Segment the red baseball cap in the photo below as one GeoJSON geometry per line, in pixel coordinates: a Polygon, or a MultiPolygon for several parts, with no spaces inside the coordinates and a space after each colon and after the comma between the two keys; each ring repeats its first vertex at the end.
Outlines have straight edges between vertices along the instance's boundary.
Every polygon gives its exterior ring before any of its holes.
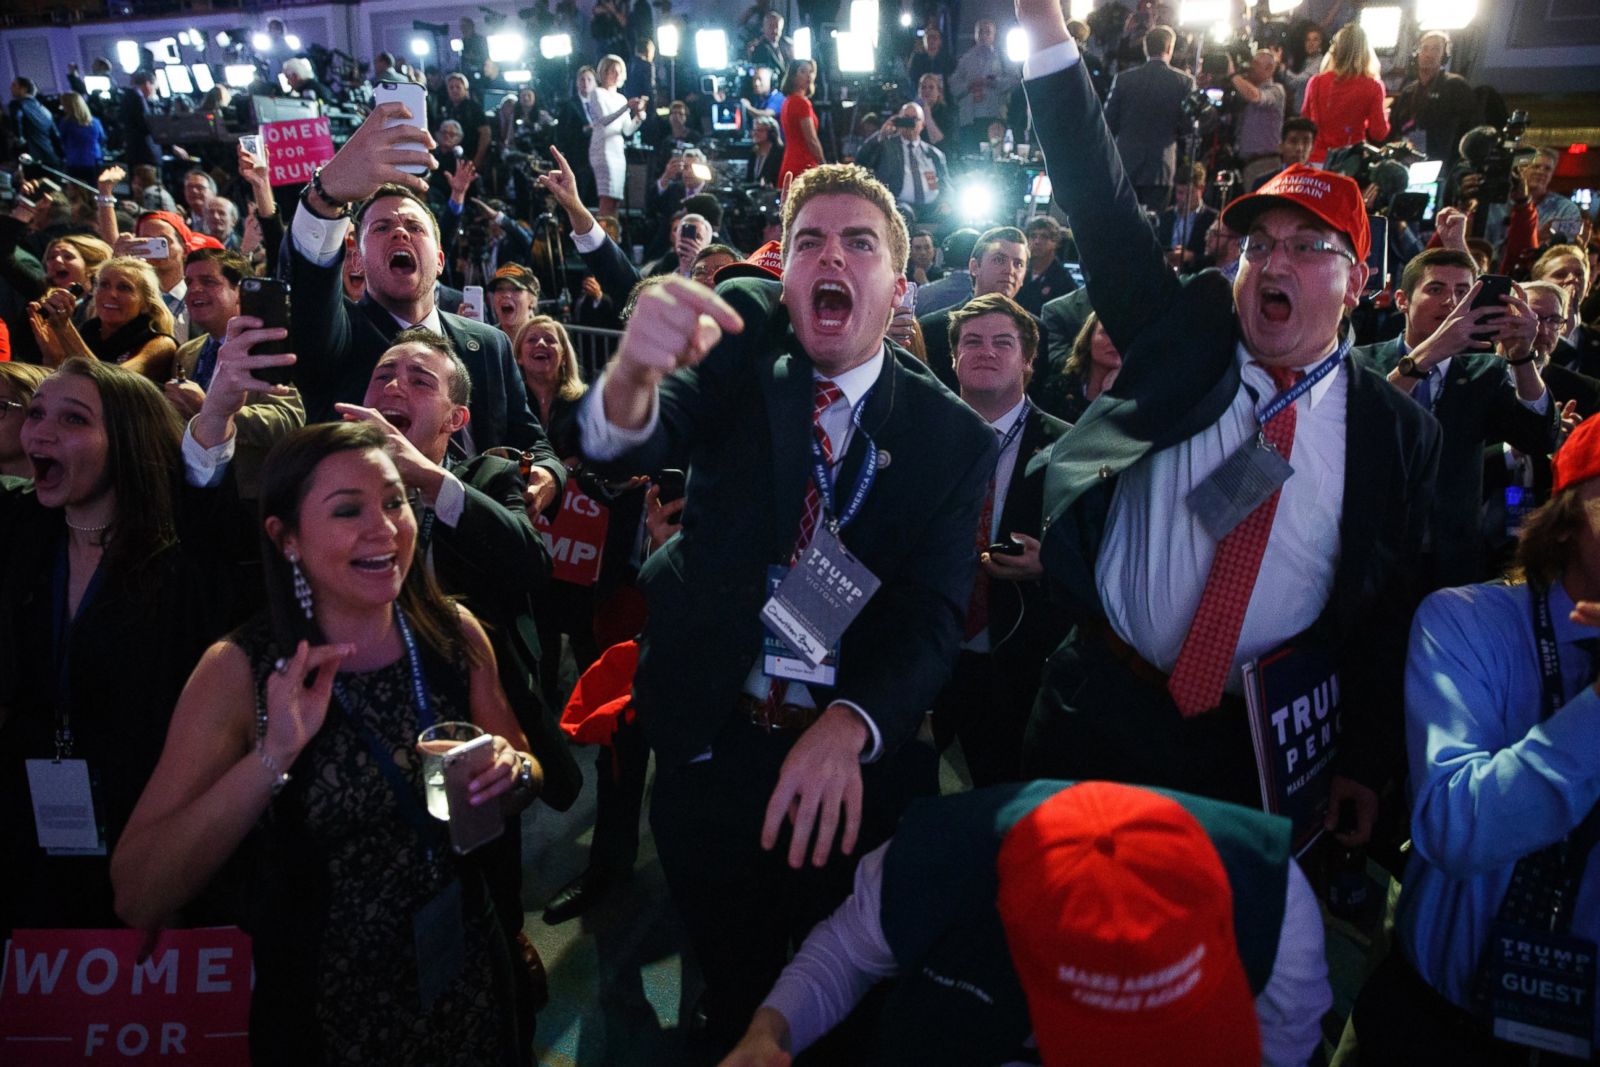
{"type": "Polygon", "coordinates": [[[222,243],[215,238],[205,234],[194,232],[182,217],[173,212],[161,210],[141,213],[137,219],[136,224],[147,219],[163,222],[172,227],[179,237],[184,246],[185,254],[204,248],[223,248],[222,243]]]}
{"type": "Polygon", "coordinates": [[[1262,211],[1280,204],[1292,205],[1308,211],[1350,239],[1358,261],[1365,262],[1370,250],[1370,232],[1365,202],[1358,184],[1351,178],[1302,164],[1292,164],[1276,175],[1259,190],[1236,198],[1222,210],[1222,221],[1237,233],[1247,234],[1254,220],[1262,211]]]}
{"type": "Polygon", "coordinates": [[[779,241],[773,240],[765,243],[748,256],[745,260],[728,264],[719,269],[713,277],[713,284],[718,284],[731,278],[744,277],[755,277],[773,280],[781,279],[783,263],[779,241]]]}
{"type": "Polygon", "coordinates": [[[1231,885],[1218,853],[1200,823],[1175,800],[1147,790],[1105,782],[1088,782],[1065,788],[1018,821],[1005,836],[997,859],[998,906],[1014,966],[1026,994],[1037,1043],[1045,1065],[1239,1065],[1261,1063],[1259,1024],[1234,935],[1231,885]]]}
{"type": "Polygon", "coordinates": [[[1552,492],[1557,492],[1588,479],[1600,476],[1600,419],[1583,419],[1552,457],[1552,492]]]}

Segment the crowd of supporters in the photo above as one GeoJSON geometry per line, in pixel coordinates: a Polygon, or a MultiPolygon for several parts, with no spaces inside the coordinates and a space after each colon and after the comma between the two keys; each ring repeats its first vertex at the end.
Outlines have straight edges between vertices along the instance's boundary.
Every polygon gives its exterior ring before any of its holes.
{"type": "Polygon", "coordinates": [[[15,81],[0,151],[9,185],[0,250],[0,930],[238,925],[253,937],[255,1062],[530,1063],[546,975],[524,929],[520,820],[536,804],[565,812],[585,786],[571,744],[602,743],[590,861],[542,910],[551,925],[590,911],[634,869],[652,757],[650,828],[705,991],[682,1025],[684,1062],[1169,1063],[1502,1063],[1591,1059],[1600,887],[1585,877],[1600,830],[1599,685],[1591,658],[1600,602],[1600,250],[1593,207],[1552,190],[1564,145],[1528,145],[1497,93],[1450,71],[1448,35],[1422,32],[1404,71],[1385,71],[1359,24],[1335,16],[1211,50],[1158,3],[1068,20],[1057,0],[1018,0],[1029,58],[1009,60],[989,18],[960,46],[949,10],[934,9],[868,101],[840,108],[833,70],[796,55],[782,14],[759,0],[738,20],[742,64],[694,84],[654,52],[671,0],[598,0],[589,19],[547,3],[518,17],[591,48],[558,84],[508,81],[469,18],[451,70],[377,57],[363,86],[298,55],[281,62],[280,96],[370,107],[307,182],[280,182],[250,111],[273,87],[182,105],[233,108],[249,139],[167,144],[151,71],[108,94],[15,81]],[[435,819],[429,726],[476,731],[484,761],[435,819]],[[1336,1009],[1327,963],[1339,921],[1380,936],[1336,1009]],[[371,102],[372,83],[423,84],[425,109],[371,102]],[[463,846],[459,801],[502,829],[463,846]],[[87,844],[61,830],[78,796],[87,844]],[[940,797],[940,758],[966,785],[940,797]]]}

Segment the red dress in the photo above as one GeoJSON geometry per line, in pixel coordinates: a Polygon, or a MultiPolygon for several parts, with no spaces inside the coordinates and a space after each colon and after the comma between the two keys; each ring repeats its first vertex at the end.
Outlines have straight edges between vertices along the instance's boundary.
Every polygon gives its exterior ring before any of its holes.
{"type": "Polygon", "coordinates": [[[1310,161],[1316,163],[1324,161],[1329,151],[1368,139],[1381,143],[1389,135],[1389,124],[1384,108],[1384,86],[1378,79],[1366,76],[1342,78],[1330,71],[1315,75],[1307,85],[1302,113],[1316,124],[1317,131],[1310,161]]]}
{"type": "Polygon", "coordinates": [[[797,175],[824,162],[813,155],[801,131],[803,120],[810,118],[814,131],[816,127],[816,113],[809,99],[800,93],[791,93],[785,97],[780,113],[780,122],[785,142],[779,177],[779,187],[789,175],[797,175]]]}

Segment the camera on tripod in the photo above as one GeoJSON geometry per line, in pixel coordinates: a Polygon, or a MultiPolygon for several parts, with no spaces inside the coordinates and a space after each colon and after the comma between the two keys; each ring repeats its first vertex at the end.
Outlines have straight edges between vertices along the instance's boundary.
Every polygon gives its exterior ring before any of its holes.
{"type": "Polygon", "coordinates": [[[1477,127],[1464,136],[1460,146],[1461,154],[1473,172],[1481,177],[1476,197],[1482,204],[1505,203],[1511,194],[1513,169],[1534,156],[1536,150],[1522,146],[1521,142],[1529,123],[1529,114],[1521,109],[1513,111],[1499,131],[1487,126],[1477,127]]]}

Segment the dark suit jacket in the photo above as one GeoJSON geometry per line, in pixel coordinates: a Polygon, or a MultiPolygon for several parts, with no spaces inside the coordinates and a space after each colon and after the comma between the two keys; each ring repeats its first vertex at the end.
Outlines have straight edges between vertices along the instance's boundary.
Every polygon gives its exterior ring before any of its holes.
{"type": "Polygon", "coordinates": [[[515,463],[498,457],[480,456],[469,460],[449,459],[447,467],[466,487],[465,507],[455,528],[437,521],[431,525],[430,548],[435,576],[443,592],[463,597],[468,608],[482,621],[494,647],[501,682],[512,708],[546,774],[542,799],[556,810],[566,810],[577,797],[583,779],[564,737],[543,702],[537,678],[540,650],[532,606],[547,584],[552,563],[543,540],[530,523],[522,504],[523,481],[515,463]]]}
{"type": "Polygon", "coordinates": [[[625,303],[633,288],[642,278],[638,269],[610,236],[602,232],[602,244],[592,251],[581,253],[585,263],[599,282],[604,293],[612,296],[615,301],[625,303]]]}
{"type": "MultiPolygon", "coordinates": [[[[740,278],[717,289],[743,318],[744,332],[726,337],[699,366],[673,374],[660,387],[658,426],[648,441],[604,467],[622,473],[659,470],[672,455],[689,455],[689,486],[682,533],[649,558],[639,574],[650,608],[633,693],[648,735],[660,758],[682,764],[706,749],[735,713],[737,696],[761,646],[760,608],[765,601],[768,566],[787,561],[798,525],[810,468],[812,364],[794,337],[777,282],[740,278]]],[[[976,562],[974,536],[996,451],[995,436],[983,421],[940,386],[916,358],[892,344],[839,472],[838,485],[854,486],[870,437],[880,448],[880,471],[856,519],[841,533],[844,544],[883,582],[842,639],[838,683],[833,689],[811,688],[818,707],[840,698],[858,703],[878,727],[889,758],[915,734],[954,663],[976,562]]]]}
{"type": "MultiPolygon", "coordinates": [[[[1018,303],[1036,317],[1042,317],[1043,309],[1046,302],[1069,294],[1077,289],[1078,285],[1067,268],[1059,259],[1055,259],[1036,281],[1031,272],[1024,281],[1015,298],[1018,303]]],[[[1041,344],[1040,355],[1046,354],[1047,349],[1041,344]]]]}
{"type": "MultiPolygon", "coordinates": [[[[1172,185],[1176,168],[1176,142],[1180,129],[1182,100],[1195,86],[1194,78],[1155,58],[1115,76],[1105,107],[1105,118],[1116,140],[1116,147],[1130,181],[1137,186],[1172,185]]],[[[1036,129],[1050,123],[1041,120],[1041,108],[1036,104],[1034,111],[1036,129]]]]}
{"type": "MultiPolygon", "coordinates": [[[[1027,694],[1028,703],[1037,688],[1039,674],[1046,657],[1066,634],[1068,626],[1063,614],[1050,603],[1044,582],[1014,582],[990,579],[988,600],[990,649],[1001,676],[1027,694]]],[[[1030,409],[1020,438],[1018,456],[1006,492],[997,541],[1006,542],[1014,532],[1038,539],[1042,523],[1044,472],[1042,466],[1029,471],[1029,460],[1055,443],[1070,429],[1070,425],[1034,407],[1030,409]]]]}
{"type": "MultiPolygon", "coordinates": [[[[1125,362],[1117,381],[1041,459],[1048,462],[1044,492],[1043,559],[1053,584],[1080,621],[1105,618],[1094,574],[1118,475],[1149,454],[1176,445],[1219,420],[1241,389],[1237,352],[1240,337],[1230,284],[1211,270],[1180,281],[1167,266],[1120,162],[1082,64],[1028,82],[1030,98],[1050,101],[1049,108],[1034,108],[1052,183],[1074,229],[1094,305],[1125,362]]],[[[1410,618],[1418,594],[1408,582],[1423,541],[1439,449],[1437,423],[1385,381],[1346,358],[1343,369],[1348,375],[1345,482],[1339,558],[1330,599],[1305,637],[1327,646],[1337,656],[1343,690],[1343,732],[1337,765],[1340,773],[1377,787],[1404,766],[1402,680],[1410,618]]]]}
{"type": "Polygon", "coordinates": [[[1576,403],[1576,413],[1584,419],[1600,412],[1600,379],[1569,368],[1552,360],[1542,369],[1541,374],[1553,398],[1561,405],[1571,401],[1576,403]]]}
{"type": "MultiPolygon", "coordinates": [[[[949,337],[950,313],[964,306],[967,300],[951,307],[939,310],[917,319],[923,331],[923,340],[929,369],[953,392],[959,393],[960,386],[955,373],[949,337]]],[[[1049,348],[1050,338],[1042,322],[1034,315],[1040,336],[1035,356],[1036,366],[1040,364],[1049,348]]]]}
{"type": "MultiPolygon", "coordinates": [[[[344,297],[341,278],[342,254],[326,267],[315,266],[295,249],[289,236],[289,269],[294,298],[290,340],[299,358],[294,371],[310,423],[338,418],[332,407],[337,402],[361,403],[373,369],[401,326],[368,294],[358,303],[344,297]]],[[[565,485],[565,469],[551,451],[542,428],[529,407],[519,371],[512,356],[508,339],[496,327],[440,312],[441,325],[472,377],[469,431],[476,451],[506,445],[536,452],[536,463],[550,471],[560,487],[565,485]]]]}
{"type": "MultiPolygon", "coordinates": [[[[1506,489],[1513,484],[1512,471],[1507,465],[1503,445],[1497,444],[1485,448],[1482,455],[1483,499],[1479,527],[1488,573],[1502,574],[1513,561],[1517,540],[1516,536],[1507,532],[1506,489]]],[[[1531,499],[1526,503],[1529,508],[1541,505],[1550,499],[1553,482],[1552,465],[1548,456],[1531,454],[1526,457],[1532,471],[1531,499]]]]}
{"type": "MultiPolygon", "coordinates": [[[[896,199],[900,199],[905,178],[905,150],[902,139],[891,125],[887,125],[888,134],[870,139],[864,144],[856,162],[872,171],[896,199]]],[[[920,144],[936,175],[936,184],[929,188],[925,182],[924,207],[931,206],[948,187],[948,170],[944,153],[938,148],[924,141],[920,144]]]]}
{"type": "MultiPolygon", "coordinates": [[[[1203,204],[1191,221],[1187,239],[1184,243],[1184,250],[1191,253],[1197,262],[1205,255],[1205,236],[1212,223],[1216,220],[1218,212],[1203,204]]],[[[1159,217],[1159,239],[1164,249],[1173,249],[1176,243],[1174,237],[1178,222],[1176,209],[1168,209],[1159,217]]]]}
{"type": "Polygon", "coordinates": [[[1600,378],[1600,330],[1584,325],[1578,331],[1575,345],[1564,339],[1558,342],[1551,358],[1551,364],[1562,366],[1593,378],[1600,378]]]}
{"type": "MultiPolygon", "coordinates": [[[[1453,357],[1432,411],[1443,430],[1432,521],[1433,587],[1457,586],[1487,580],[1477,534],[1483,493],[1482,458],[1485,445],[1507,443],[1525,453],[1548,455],[1556,448],[1557,406],[1550,397],[1543,415],[1532,411],[1519,401],[1507,367],[1502,358],[1487,354],[1466,354],[1453,357]]],[[[1354,349],[1351,356],[1380,375],[1388,375],[1400,359],[1402,339],[1397,337],[1379,344],[1354,349]]]]}

